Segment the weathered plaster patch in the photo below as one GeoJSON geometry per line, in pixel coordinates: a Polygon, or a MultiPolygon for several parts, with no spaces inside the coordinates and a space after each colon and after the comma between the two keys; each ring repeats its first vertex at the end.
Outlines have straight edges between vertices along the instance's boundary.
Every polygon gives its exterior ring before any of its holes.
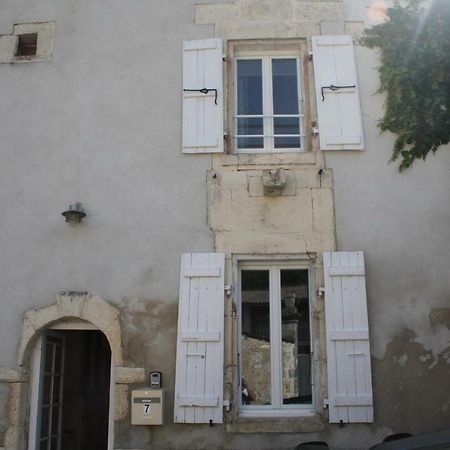
{"type": "Polygon", "coordinates": [[[384,324],[383,328],[373,329],[372,331],[374,339],[371,345],[372,355],[379,359],[383,359],[386,350],[386,346],[397,336],[399,329],[409,329],[414,331],[414,341],[420,344],[435,356],[445,351],[450,345],[450,327],[449,314],[450,308],[430,308],[430,301],[424,298],[418,298],[414,297],[402,303],[400,298],[393,300],[389,305],[389,314],[386,314],[385,309],[379,309],[385,304],[376,305],[372,305],[377,315],[371,319],[375,322],[381,320],[384,324]]]}
{"type": "Polygon", "coordinates": [[[448,397],[442,395],[442,389],[438,386],[447,386],[450,375],[449,368],[445,359],[446,351],[433,357],[432,352],[425,349],[423,345],[415,341],[416,337],[413,331],[406,329],[388,344],[385,357],[381,360],[373,359],[373,366],[374,402],[377,411],[384,411],[375,418],[378,425],[391,427],[396,432],[405,432],[418,433],[446,428],[450,422],[450,412],[448,406],[448,397]],[[423,389],[435,385],[435,389],[423,389]],[[433,359],[432,365],[428,363],[433,359]]]}
{"type": "Polygon", "coordinates": [[[450,364],[450,352],[447,352],[443,354],[443,357],[447,364],[450,364]]]}
{"type": "Polygon", "coordinates": [[[146,369],[153,370],[157,370],[168,373],[172,373],[175,362],[175,355],[176,341],[178,304],[154,300],[141,300],[138,305],[128,310],[128,301],[120,305],[125,353],[125,361],[129,361],[129,365],[136,365],[144,368],[150,360],[164,361],[159,367],[146,367],[146,369]]]}
{"type": "Polygon", "coordinates": [[[394,356],[393,359],[394,363],[397,363],[399,366],[404,367],[406,364],[408,359],[408,355],[406,354],[404,354],[398,357],[394,356]]]}
{"type": "Polygon", "coordinates": [[[430,322],[433,326],[442,325],[446,326],[447,329],[450,329],[450,308],[435,308],[430,311],[429,318],[430,322]]]}
{"type": "Polygon", "coordinates": [[[146,426],[138,426],[130,427],[129,418],[129,414],[125,420],[117,422],[115,428],[115,447],[125,449],[146,449],[153,448],[152,442],[153,442],[152,436],[153,432],[152,427],[146,426]]]}
{"type": "Polygon", "coordinates": [[[247,419],[240,419],[237,421],[226,425],[226,430],[229,432],[246,433],[289,433],[287,432],[311,433],[318,432],[324,429],[324,419],[317,415],[314,416],[291,419],[287,418],[279,419],[269,418],[247,419]]]}
{"type": "Polygon", "coordinates": [[[427,354],[419,356],[419,360],[424,363],[430,359],[431,359],[431,355],[430,354],[427,354]]]}
{"type": "Polygon", "coordinates": [[[115,380],[116,384],[127,384],[144,383],[146,380],[146,376],[144,368],[120,367],[115,367],[115,380]]]}
{"type": "Polygon", "coordinates": [[[115,386],[115,421],[122,421],[126,419],[128,414],[129,392],[129,387],[130,386],[126,385],[119,384],[115,386]]]}

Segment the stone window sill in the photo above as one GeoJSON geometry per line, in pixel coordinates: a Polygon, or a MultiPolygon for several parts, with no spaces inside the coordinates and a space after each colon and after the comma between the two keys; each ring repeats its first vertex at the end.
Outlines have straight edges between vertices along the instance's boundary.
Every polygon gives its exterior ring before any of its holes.
{"type": "Polygon", "coordinates": [[[300,153],[279,153],[257,154],[246,153],[234,154],[222,154],[222,166],[253,166],[257,165],[261,166],[276,165],[314,165],[316,162],[316,156],[315,152],[304,152],[300,153]]]}
{"type": "Polygon", "coordinates": [[[305,415],[297,417],[242,417],[236,418],[231,422],[226,424],[226,431],[236,433],[309,433],[321,431],[324,427],[324,423],[321,417],[317,413],[309,415],[305,415]]]}

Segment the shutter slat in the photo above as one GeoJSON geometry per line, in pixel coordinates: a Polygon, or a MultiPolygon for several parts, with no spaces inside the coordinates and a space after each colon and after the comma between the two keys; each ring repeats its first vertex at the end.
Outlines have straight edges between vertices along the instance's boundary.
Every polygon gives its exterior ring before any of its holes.
{"type": "Polygon", "coordinates": [[[224,321],[224,270],[225,256],[221,253],[210,253],[210,267],[220,267],[221,278],[209,278],[208,295],[212,295],[219,300],[219,304],[211,302],[207,302],[206,307],[208,320],[204,327],[214,331],[218,330],[222,339],[218,342],[214,342],[208,343],[206,349],[207,353],[205,381],[205,393],[215,393],[219,399],[218,407],[206,409],[205,422],[211,420],[215,423],[222,423],[223,419],[223,397],[224,343],[223,339],[224,321]]]}
{"type": "Polygon", "coordinates": [[[219,397],[179,397],[178,400],[179,405],[183,407],[202,407],[200,408],[209,407],[217,407],[219,404],[219,397]]]}
{"type": "MultiPolygon", "coordinates": [[[[190,342],[188,345],[195,348],[197,352],[205,354],[205,358],[193,358],[191,363],[195,366],[194,387],[193,392],[194,396],[202,397],[208,394],[205,389],[205,378],[207,370],[206,360],[207,354],[207,345],[205,341],[200,341],[196,342],[190,342]]],[[[197,322],[196,324],[199,329],[205,329],[208,321],[208,316],[206,306],[208,299],[208,291],[211,279],[209,276],[205,277],[198,276],[192,279],[198,281],[199,285],[197,294],[198,298],[198,308],[196,316],[193,316],[193,320],[197,322]]],[[[205,272],[209,272],[210,263],[209,258],[209,254],[198,254],[193,254],[193,265],[203,268],[207,268],[205,272]]],[[[194,414],[194,423],[207,423],[208,421],[205,417],[205,409],[202,407],[194,407],[202,405],[194,405],[192,409],[194,414]]],[[[191,326],[190,329],[195,328],[191,326]]]]}
{"type": "Polygon", "coordinates": [[[195,267],[197,268],[190,268],[185,270],[184,275],[186,277],[220,277],[221,273],[221,271],[220,267],[207,267],[201,268],[195,267]]]}
{"type": "Polygon", "coordinates": [[[318,114],[320,146],[321,150],[364,150],[364,140],[358,81],[352,40],[351,36],[344,36],[316,36],[312,38],[315,83],[316,87],[316,97],[318,114]],[[356,86],[354,87],[344,87],[340,89],[330,89],[329,86],[356,86]]]}
{"type": "Polygon", "coordinates": [[[328,272],[330,276],[361,276],[365,275],[365,271],[364,267],[356,266],[343,266],[341,267],[330,267],[328,272]]]}
{"type": "Polygon", "coordinates": [[[373,400],[371,396],[337,396],[332,399],[333,406],[370,406],[373,404],[373,400]]]}
{"type": "Polygon", "coordinates": [[[218,143],[218,140],[199,140],[201,139],[194,140],[186,139],[184,142],[184,153],[198,153],[197,149],[198,145],[204,148],[213,148],[217,147],[218,143]]]}
{"type": "Polygon", "coordinates": [[[221,334],[219,331],[201,332],[188,331],[184,331],[180,333],[180,337],[181,341],[212,341],[210,342],[220,341],[220,338],[221,334]]]}
{"type": "MultiPolygon", "coordinates": [[[[184,41],[184,46],[183,47],[185,51],[195,51],[199,50],[216,49],[220,40],[216,39],[207,39],[203,40],[184,41]]],[[[220,49],[221,47],[221,42],[220,44],[220,49]]]]}
{"type": "Polygon", "coordinates": [[[337,330],[335,331],[330,331],[329,334],[330,340],[336,341],[339,340],[369,340],[369,330],[337,330]]]}
{"type": "Polygon", "coordinates": [[[206,40],[187,41],[183,42],[183,116],[182,147],[183,153],[223,153],[223,78],[222,55],[222,41],[218,39],[204,39],[206,40]],[[204,94],[196,91],[204,88],[209,89],[208,93],[204,94]]]}
{"type": "Polygon", "coordinates": [[[194,253],[183,255],[180,273],[180,290],[177,350],[177,363],[175,389],[175,423],[207,423],[211,420],[215,423],[222,423],[223,383],[223,350],[224,302],[224,253],[194,253]]]}
{"type": "Polygon", "coordinates": [[[346,135],[348,136],[325,136],[326,143],[329,145],[357,145],[361,144],[361,136],[350,136],[346,135]]]}
{"type": "Polygon", "coordinates": [[[328,377],[328,386],[330,403],[329,412],[330,422],[373,422],[373,414],[369,338],[364,269],[364,260],[362,252],[326,252],[324,256],[325,302],[327,338],[328,377]]]}

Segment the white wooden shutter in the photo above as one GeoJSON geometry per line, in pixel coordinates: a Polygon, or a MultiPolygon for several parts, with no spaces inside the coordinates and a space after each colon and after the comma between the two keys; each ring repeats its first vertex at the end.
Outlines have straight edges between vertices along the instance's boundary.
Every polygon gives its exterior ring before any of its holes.
{"type": "Polygon", "coordinates": [[[205,40],[184,41],[183,46],[183,131],[182,141],[183,153],[216,153],[223,152],[223,78],[222,55],[222,39],[207,39],[205,40]],[[200,90],[206,88],[210,92],[201,94],[200,90]]]}
{"type": "Polygon", "coordinates": [[[364,140],[359,91],[353,45],[352,37],[345,35],[340,36],[316,36],[312,38],[313,55],[319,128],[320,148],[324,150],[364,150],[364,140]],[[338,88],[341,86],[354,86],[356,87],[338,88]],[[338,87],[334,91],[330,86],[338,87]]]}
{"type": "Polygon", "coordinates": [[[223,411],[223,368],[224,346],[223,334],[224,328],[224,262],[225,258],[223,253],[194,253],[182,255],[181,262],[176,371],[174,421],[180,423],[222,423],[223,411]]]}
{"type": "Polygon", "coordinates": [[[366,295],[364,261],[363,252],[333,252],[324,254],[325,298],[326,327],[327,335],[328,394],[329,398],[329,422],[373,422],[373,406],[370,355],[369,336],[366,295]]]}

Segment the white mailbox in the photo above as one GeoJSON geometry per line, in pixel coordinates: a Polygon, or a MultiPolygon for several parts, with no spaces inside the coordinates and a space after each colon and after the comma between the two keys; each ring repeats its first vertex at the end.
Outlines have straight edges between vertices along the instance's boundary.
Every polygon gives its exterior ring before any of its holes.
{"type": "Polygon", "coordinates": [[[131,415],[131,425],[163,425],[164,409],[164,391],[161,389],[139,388],[132,391],[131,402],[132,402],[131,415]]]}

